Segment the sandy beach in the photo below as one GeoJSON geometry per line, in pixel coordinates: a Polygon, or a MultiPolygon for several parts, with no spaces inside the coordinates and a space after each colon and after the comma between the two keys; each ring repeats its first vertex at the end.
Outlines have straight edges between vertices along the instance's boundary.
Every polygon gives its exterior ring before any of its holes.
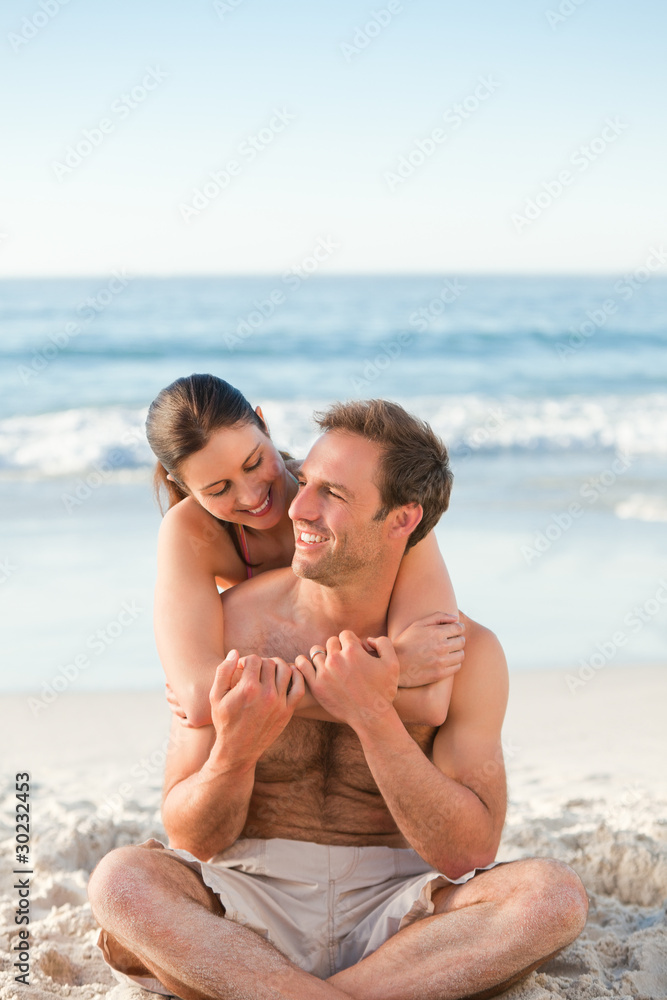
{"type": "MultiPolygon", "coordinates": [[[[604,668],[573,689],[566,671],[512,673],[510,704],[504,734],[511,803],[498,859],[509,860],[532,855],[557,857],[571,864],[584,880],[590,899],[590,921],[577,942],[505,995],[513,1000],[593,1000],[604,997],[656,1000],[667,997],[667,786],[666,667],[604,668]]],[[[3,696],[0,753],[5,764],[2,797],[2,874],[0,909],[3,964],[0,973],[0,999],[67,997],[82,1000],[111,997],[116,1000],[151,996],[117,985],[96,947],[96,929],[86,897],[86,882],[97,860],[113,847],[154,837],[165,839],[158,810],[169,714],[159,693],[127,694],[64,694],[34,716],[24,695],[3,696]],[[15,983],[11,948],[17,942],[15,874],[14,773],[31,773],[31,932],[30,987],[15,983]]]]}

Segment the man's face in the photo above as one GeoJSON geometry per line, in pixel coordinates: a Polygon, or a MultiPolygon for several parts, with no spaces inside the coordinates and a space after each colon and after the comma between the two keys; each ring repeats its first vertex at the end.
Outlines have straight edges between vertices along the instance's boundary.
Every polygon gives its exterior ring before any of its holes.
{"type": "Polygon", "coordinates": [[[347,580],[362,568],[372,567],[380,562],[386,543],[384,536],[385,522],[372,519],[381,506],[380,494],[375,482],[380,452],[379,446],[358,435],[339,431],[328,431],[317,440],[306,457],[299,478],[300,488],[290,507],[289,513],[294,523],[295,549],[292,567],[297,576],[314,580],[325,586],[334,586],[347,580]]]}

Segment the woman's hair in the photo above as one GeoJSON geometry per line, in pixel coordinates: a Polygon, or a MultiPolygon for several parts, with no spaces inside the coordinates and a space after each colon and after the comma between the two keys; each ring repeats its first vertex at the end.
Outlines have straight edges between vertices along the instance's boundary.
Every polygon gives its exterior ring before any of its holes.
{"type": "MultiPolygon", "coordinates": [[[[252,422],[268,435],[268,430],[264,422],[240,391],[222,379],[209,374],[193,374],[178,379],[162,390],[150,405],[146,422],[146,433],[149,444],[157,459],[153,480],[155,497],[162,514],[189,495],[179,478],[182,465],[188,457],[205,447],[213,434],[223,428],[229,428],[252,422]],[[168,472],[175,478],[177,482],[167,479],[168,472]]],[[[243,562],[249,565],[242,552],[236,532],[231,524],[222,522],[229,534],[236,550],[243,562]]]]}
{"type": "Polygon", "coordinates": [[[246,423],[254,423],[267,435],[267,426],[240,391],[222,379],[209,374],[194,374],[176,380],[160,392],[149,407],[146,423],[146,433],[149,444],[158,460],[154,474],[154,490],[160,508],[164,514],[162,500],[166,493],[167,510],[189,494],[181,483],[167,479],[168,472],[178,481],[183,461],[206,446],[214,432],[246,423]]]}

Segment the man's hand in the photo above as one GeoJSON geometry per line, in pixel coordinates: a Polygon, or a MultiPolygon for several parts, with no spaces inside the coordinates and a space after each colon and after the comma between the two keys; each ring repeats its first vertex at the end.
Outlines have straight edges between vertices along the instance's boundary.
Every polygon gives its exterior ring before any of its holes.
{"type": "Polygon", "coordinates": [[[327,640],[325,653],[320,646],[312,646],[309,659],[303,655],[297,656],[295,665],[304,677],[312,693],[319,703],[334,718],[353,727],[380,715],[392,709],[398,686],[399,664],[393,645],[387,637],[366,640],[377,655],[371,655],[353,632],[346,630],[327,640]]]}
{"type": "Polygon", "coordinates": [[[256,764],[261,755],[280,735],[292,717],[295,708],[303,696],[305,688],[303,677],[294,667],[278,657],[267,658],[251,655],[240,658],[237,650],[232,650],[217,668],[210,696],[212,725],[179,733],[180,739],[171,740],[167,761],[163,807],[163,821],[172,846],[183,848],[202,860],[209,859],[236,841],[243,831],[254,787],[256,764]]]}
{"type": "Polygon", "coordinates": [[[217,759],[227,761],[235,768],[253,767],[262,754],[277,738],[289,722],[305,691],[304,679],[299,670],[279,657],[263,658],[253,654],[240,658],[237,650],[232,650],[218,667],[210,695],[212,720],[217,734],[217,759]]]}
{"type": "Polygon", "coordinates": [[[464,634],[465,626],[453,615],[442,613],[435,613],[411,624],[400,633],[393,642],[400,664],[399,687],[406,688],[421,686],[442,680],[458,672],[463,664],[465,639],[464,634]]]}

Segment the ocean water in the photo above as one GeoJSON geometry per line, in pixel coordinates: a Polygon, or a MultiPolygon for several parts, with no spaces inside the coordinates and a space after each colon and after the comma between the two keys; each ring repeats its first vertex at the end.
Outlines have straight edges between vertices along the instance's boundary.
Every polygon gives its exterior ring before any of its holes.
{"type": "Polygon", "coordinates": [[[0,540],[0,600],[3,612],[2,690],[21,690],[44,702],[68,690],[157,688],[163,681],[152,638],[151,608],[158,513],[150,495],[151,455],[142,432],[146,408],[159,389],[181,375],[210,371],[239,386],[253,403],[261,403],[278,446],[302,456],[315,438],[312,411],[335,399],[380,396],[397,400],[432,423],[450,447],[455,480],[451,506],[437,530],[462,609],[498,632],[512,669],[562,668],[564,676],[595,684],[615,664],[667,661],[667,280],[642,269],[613,277],[336,277],[306,276],[152,279],[110,274],[97,279],[0,281],[0,496],[3,512],[0,540]]]}

